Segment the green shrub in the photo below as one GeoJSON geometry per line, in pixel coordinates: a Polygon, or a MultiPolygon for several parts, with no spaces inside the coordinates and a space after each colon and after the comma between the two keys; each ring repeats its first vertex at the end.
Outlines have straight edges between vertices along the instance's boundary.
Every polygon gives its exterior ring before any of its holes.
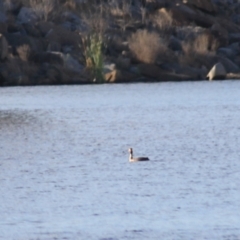
{"type": "Polygon", "coordinates": [[[103,54],[102,50],[103,42],[102,36],[99,34],[90,34],[90,35],[84,38],[83,41],[83,45],[85,54],[86,66],[90,70],[95,82],[100,83],[104,83],[105,81],[104,75],[103,72],[103,64],[104,66],[103,59],[103,54]]]}

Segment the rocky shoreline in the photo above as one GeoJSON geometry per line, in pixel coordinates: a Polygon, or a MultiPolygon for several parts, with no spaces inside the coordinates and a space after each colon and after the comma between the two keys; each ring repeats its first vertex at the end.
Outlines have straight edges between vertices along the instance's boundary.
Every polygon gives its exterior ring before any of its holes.
{"type": "Polygon", "coordinates": [[[240,79],[240,2],[236,0],[175,0],[171,1],[163,0],[101,0],[7,0],[0,3],[0,86],[70,84],[111,83],[117,83],[159,81],[176,81],[214,79],[240,79]]]}

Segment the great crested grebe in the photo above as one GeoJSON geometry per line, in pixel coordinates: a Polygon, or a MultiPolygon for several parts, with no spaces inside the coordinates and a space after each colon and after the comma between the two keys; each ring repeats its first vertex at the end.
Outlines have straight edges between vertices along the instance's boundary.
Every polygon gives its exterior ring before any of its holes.
{"type": "Polygon", "coordinates": [[[128,149],[130,155],[129,156],[129,162],[145,161],[149,161],[149,158],[147,157],[140,157],[134,158],[133,155],[133,149],[131,148],[128,149]]]}

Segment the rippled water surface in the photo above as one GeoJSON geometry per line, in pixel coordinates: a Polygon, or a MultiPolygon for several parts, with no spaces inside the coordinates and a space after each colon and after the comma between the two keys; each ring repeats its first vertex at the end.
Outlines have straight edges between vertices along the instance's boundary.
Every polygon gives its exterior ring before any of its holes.
{"type": "Polygon", "coordinates": [[[0,239],[28,240],[33,239],[48,240],[57,239],[106,240],[185,239],[221,239],[240,240],[240,81],[225,81],[221,82],[195,82],[144,84],[77,86],[23,87],[0,88],[0,239]],[[129,163],[127,149],[133,147],[135,155],[149,156],[150,162],[129,163]]]}

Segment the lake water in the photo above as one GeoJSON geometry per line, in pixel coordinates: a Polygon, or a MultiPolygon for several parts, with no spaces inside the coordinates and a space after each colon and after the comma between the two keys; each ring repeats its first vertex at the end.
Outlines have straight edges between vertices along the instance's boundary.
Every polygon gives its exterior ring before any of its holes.
{"type": "Polygon", "coordinates": [[[0,88],[0,239],[33,240],[71,239],[90,240],[143,240],[147,239],[188,240],[204,239],[211,240],[240,240],[240,81],[204,82],[197,82],[101,85],[24,87],[0,88]],[[128,147],[132,147],[136,156],[149,156],[150,162],[128,163],[128,147]]]}

